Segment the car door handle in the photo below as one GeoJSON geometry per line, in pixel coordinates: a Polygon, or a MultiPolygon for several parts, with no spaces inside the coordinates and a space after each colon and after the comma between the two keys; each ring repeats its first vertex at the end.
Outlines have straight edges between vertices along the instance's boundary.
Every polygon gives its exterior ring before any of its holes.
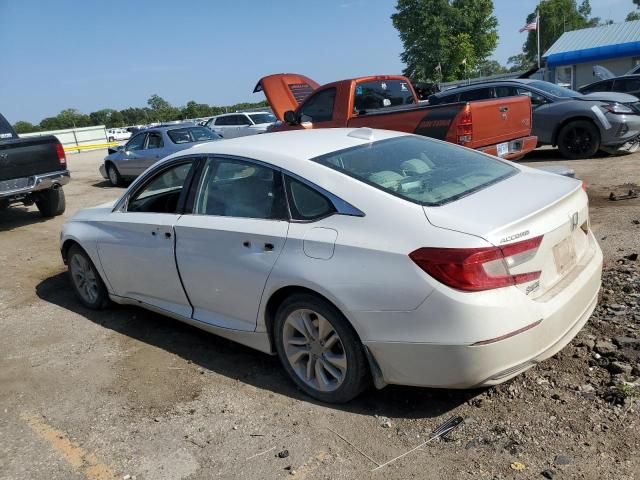
{"type": "Polygon", "coordinates": [[[499,111],[502,112],[508,112],[509,108],[510,107],[504,106],[503,106],[499,108],[499,111]]]}
{"type": "Polygon", "coordinates": [[[264,246],[264,250],[267,251],[272,251],[274,248],[274,244],[270,243],[265,243],[264,246]]]}
{"type": "Polygon", "coordinates": [[[164,236],[168,239],[171,238],[171,233],[169,232],[165,232],[164,236]]]}
{"type": "Polygon", "coordinates": [[[249,248],[251,247],[251,242],[249,241],[244,241],[243,244],[244,247],[249,248]]]}

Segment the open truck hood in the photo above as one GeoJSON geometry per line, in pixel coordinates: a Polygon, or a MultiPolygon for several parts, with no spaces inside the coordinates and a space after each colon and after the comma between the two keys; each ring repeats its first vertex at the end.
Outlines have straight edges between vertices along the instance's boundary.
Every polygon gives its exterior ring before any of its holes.
{"type": "Polygon", "coordinates": [[[255,93],[263,91],[275,115],[280,121],[284,121],[284,112],[291,110],[296,110],[301,103],[306,98],[321,85],[303,75],[288,73],[282,73],[266,76],[260,79],[253,91],[255,93]]]}

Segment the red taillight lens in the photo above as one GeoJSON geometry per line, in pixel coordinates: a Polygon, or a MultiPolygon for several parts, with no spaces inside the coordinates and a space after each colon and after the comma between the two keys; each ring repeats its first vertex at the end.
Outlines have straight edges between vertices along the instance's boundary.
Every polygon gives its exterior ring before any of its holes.
{"type": "Polygon", "coordinates": [[[585,180],[582,180],[581,183],[582,188],[586,193],[587,189],[587,184],[585,180]]]}
{"type": "Polygon", "coordinates": [[[55,147],[59,163],[62,166],[66,166],[66,158],[64,150],[62,145],[58,142],[55,147]]]}
{"type": "Polygon", "coordinates": [[[473,123],[471,110],[468,104],[461,113],[458,120],[457,127],[458,144],[459,143],[463,144],[472,141],[473,127],[473,123]]]}
{"type": "Polygon", "coordinates": [[[526,262],[534,257],[543,237],[539,236],[531,239],[499,247],[461,249],[453,248],[421,248],[409,254],[410,258],[423,270],[437,280],[453,288],[466,291],[479,291],[511,286],[535,280],[540,277],[540,271],[526,273],[510,274],[509,269],[526,262]]]}

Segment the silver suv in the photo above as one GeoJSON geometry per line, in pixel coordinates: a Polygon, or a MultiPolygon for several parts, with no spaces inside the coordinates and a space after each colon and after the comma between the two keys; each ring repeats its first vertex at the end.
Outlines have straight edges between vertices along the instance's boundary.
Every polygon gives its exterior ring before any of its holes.
{"type": "Polygon", "coordinates": [[[263,112],[233,113],[218,115],[208,120],[205,125],[219,135],[226,139],[257,134],[266,132],[268,128],[276,122],[276,118],[271,112],[263,112]]]}

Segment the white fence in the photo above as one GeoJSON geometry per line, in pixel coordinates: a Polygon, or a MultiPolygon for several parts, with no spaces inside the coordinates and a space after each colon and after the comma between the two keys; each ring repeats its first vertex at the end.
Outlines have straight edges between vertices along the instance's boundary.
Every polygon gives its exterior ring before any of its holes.
{"type": "Polygon", "coordinates": [[[84,150],[103,149],[107,147],[108,141],[105,125],[95,126],[79,128],[20,134],[19,137],[36,137],[46,135],[53,135],[58,138],[67,153],[76,153],[84,150]]]}

